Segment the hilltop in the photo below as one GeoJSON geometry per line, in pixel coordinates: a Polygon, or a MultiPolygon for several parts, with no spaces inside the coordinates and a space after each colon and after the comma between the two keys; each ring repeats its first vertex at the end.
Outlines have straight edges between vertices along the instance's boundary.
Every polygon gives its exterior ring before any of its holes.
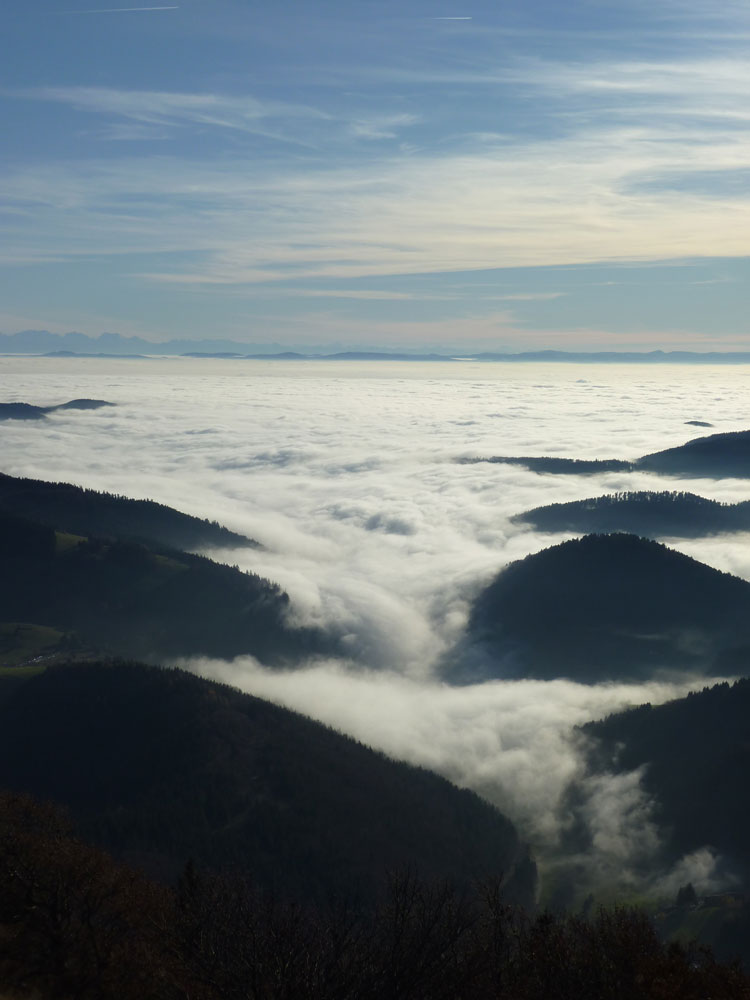
{"type": "Polygon", "coordinates": [[[48,414],[61,410],[84,410],[103,408],[116,405],[104,400],[80,398],[61,404],[46,406],[42,406],[21,402],[0,403],[0,420],[18,419],[23,420],[43,420],[48,414]]]}
{"type": "Polygon", "coordinates": [[[750,583],[714,569],[658,543],[629,534],[591,535],[565,542],[508,565],[476,599],[471,611],[465,643],[447,670],[448,678],[459,682],[496,677],[568,678],[588,683],[652,678],[666,671],[715,675],[725,672],[750,650],[750,583]]]}
{"type": "Polygon", "coordinates": [[[663,492],[642,491],[620,493],[538,507],[513,517],[515,523],[527,524],[538,530],[549,532],[573,531],[586,533],[597,532],[628,532],[651,537],[700,537],[705,535],[750,530],[750,501],[731,504],[722,503],[687,492],[663,492]]]}

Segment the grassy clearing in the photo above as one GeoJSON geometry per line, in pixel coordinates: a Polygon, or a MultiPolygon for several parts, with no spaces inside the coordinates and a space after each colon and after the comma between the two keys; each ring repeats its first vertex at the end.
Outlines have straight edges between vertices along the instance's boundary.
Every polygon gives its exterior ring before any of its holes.
{"type": "Polygon", "coordinates": [[[58,554],[68,551],[76,547],[82,542],[86,540],[84,536],[77,535],[60,531],[55,531],[55,549],[58,554]]]}
{"type": "Polygon", "coordinates": [[[70,639],[69,635],[58,630],[45,626],[28,623],[12,623],[0,623],[0,670],[6,671],[11,670],[16,672],[37,666],[30,661],[42,656],[47,656],[62,649],[70,639]]]}

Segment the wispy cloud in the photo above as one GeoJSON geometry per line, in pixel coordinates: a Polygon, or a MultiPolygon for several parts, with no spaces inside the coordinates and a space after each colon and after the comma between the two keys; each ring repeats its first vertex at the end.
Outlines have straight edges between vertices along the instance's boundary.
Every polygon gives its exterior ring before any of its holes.
{"type": "Polygon", "coordinates": [[[313,107],[275,101],[262,101],[250,96],[234,96],[218,94],[138,90],[119,90],[111,88],[81,87],[43,87],[6,92],[9,96],[65,104],[77,110],[115,116],[150,125],[169,126],[181,126],[189,123],[245,131],[258,131],[259,123],[271,119],[329,119],[327,114],[313,107]]]}
{"type": "Polygon", "coordinates": [[[399,130],[414,124],[419,121],[419,117],[413,114],[403,113],[392,115],[380,115],[365,119],[355,120],[351,125],[351,131],[354,136],[367,139],[379,139],[396,138],[399,130]]]}
{"type": "MultiPolygon", "coordinates": [[[[436,132],[428,112],[393,111],[395,98],[368,101],[366,114],[320,101],[320,107],[252,96],[89,87],[43,87],[16,92],[15,97],[53,102],[105,120],[103,133],[111,139],[137,141],[210,128],[277,138],[298,145],[301,155],[267,162],[246,149],[218,154],[197,146],[189,156],[154,155],[155,146],[138,156],[61,162],[6,171],[2,197],[7,214],[4,257],[7,262],[121,253],[174,255],[145,271],[140,263],[126,268],[156,284],[217,291],[318,278],[320,287],[296,290],[290,297],[389,300],[416,294],[340,288],[336,283],[373,276],[417,275],[501,268],[750,255],[750,199],[742,179],[750,169],[750,135],[747,129],[750,71],[740,58],[642,58],[630,60],[510,58],[502,65],[455,63],[405,70],[401,80],[420,83],[468,82],[483,86],[482,117],[463,132],[453,117],[449,134],[436,132]],[[430,140],[402,155],[392,140],[416,124],[430,140]],[[521,93],[529,116],[508,119],[505,102],[521,93]]],[[[541,302],[561,293],[514,290],[480,297],[506,303],[541,302]]]]}
{"type": "Polygon", "coordinates": [[[107,8],[91,9],[69,10],[59,12],[66,14],[89,14],[112,13],[137,12],[175,10],[179,9],[179,5],[171,5],[167,6],[132,7],[124,8],[107,8]]]}

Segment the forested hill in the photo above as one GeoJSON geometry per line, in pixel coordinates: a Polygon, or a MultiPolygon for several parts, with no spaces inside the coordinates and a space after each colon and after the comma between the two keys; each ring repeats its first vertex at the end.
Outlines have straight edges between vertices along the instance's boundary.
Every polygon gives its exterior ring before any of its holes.
{"type": "Polygon", "coordinates": [[[722,503],[687,492],[625,492],[563,503],[557,503],[535,508],[512,518],[515,523],[528,524],[539,530],[549,532],[628,532],[651,537],[700,537],[705,535],[750,530],[750,501],[731,504],[722,503]]]}
{"type": "Polygon", "coordinates": [[[231,531],[215,522],[191,516],[150,500],[136,500],[117,495],[86,489],[67,483],[55,483],[26,478],[18,478],[0,473],[0,512],[26,517],[77,535],[135,540],[178,549],[195,550],[205,548],[257,546],[257,542],[231,531]]]}
{"type": "Polygon", "coordinates": [[[0,576],[0,605],[4,622],[33,623],[76,635],[78,643],[110,653],[159,661],[163,658],[200,655],[227,658],[249,653],[270,664],[294,664],[301,656],[335,652],[336,640],[315,629],[293,628],[286,623],[289,598],[275,583],[199,556],[131,542],[83,537],[7,514],[0,514],[0,556],[4,570],[0,576]]]}
{"type": "Polygon", "coordinates": [[[389,871],[409,866],[426,878],[445,877],[466,885],[475,878],[505,873],[509,898],[532,905],[536,871],[509,820],[484,801],[425,770],[395,762],[311,720],[232,689],[179,671],[119,663],[54,667],[21,685],[0,706],[0,787],[25,791],[69,805],[84,832],[102,845],[165,876],[177,876],[188,859],[215,869],[231,867],[249,875],[256,884],[303,900],[371,896],[389,871]]]}
{"type": "Polygon", "coordinates": [[[477,598],[471,612],[464,649],[454,658],[446,676],[459,682],[495,677],[569,678],[587,683],[650,678],[667,669],[719,676],[737,672],[737,665],[750,650],[750,583],[716,570],[656,542],[626,534],[588,535],[547,549],[507,566],[477,598]]]}
{"type": "Polygon", "coordinates": [[[43,406],[21,402],[0,403],[0,420],[18,419],[23,420],[42,420],[50,413],[60,410],[89,410],[116,405],[104,400],[84,398],[78,398],[62,404],[43,406]]]}
{"type": "Polygon", "coordinates": [[[720,433],[694,439],[680,446],[656,452],[642,457],[635,463],[638,469],[662,473],[719,478],[729,477],[746,478],[750,476],[750,430],[730,433],[720,433]]]}
{"type": "Polygon", "coordinates": [[[582,475],[611,472],[647,471],[659,474],[714,478],[750,478],[750,430],[727,433],[720,433],[694,439],[682,445],[649,454],[633,460],[613,459],[577,459],[549,456],[517,456],[465,457],[458,460],[464,463],[488,462],[518,465],[540,473],[571,475],[582,475]]]}

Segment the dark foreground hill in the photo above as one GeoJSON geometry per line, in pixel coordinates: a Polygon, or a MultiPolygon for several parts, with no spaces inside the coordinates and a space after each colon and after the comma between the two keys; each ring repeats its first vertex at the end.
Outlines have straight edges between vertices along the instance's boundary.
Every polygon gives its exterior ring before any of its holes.
{"type": "Polygon", "coordinates": [[[646,1000],[748,1000],[750,983],[738,968],[717,963],[711,954],[696,947],[661,943],[643,911],[619,909],[602,911],[589,921],[574,915],[527,915],[489,884],[471,893],[402,873],[392,876],[375,906],[360,911],[271,899],[243,876],[217,877],[189,866],[175,889],[158,885],[73,835],[56,810],[27,797],[0,794],[0,970],[4,996],[75,998],[79,1000],[407,1000],[585,1000],[591,998],[646,1000]]]}
{"type": "Polygon", "coordinates": [[[551,474],[577,475],[613,472],[647,471],[660,474],[692,477],[723,478],[729,477],[750,478],[750,430],[730,433],[721,433],[698,438],[677,447],[655,452],[634,460],[607,459],[601,460],[583,460],[544,456],[500,456],[485,458],[461,458],[462,463],[486,462],[519,465],[532,471],[551,474]]]}
{"type": "Polygon", "coordinates": [[[467,886],[472,879],[504,873],[509,897],[531,905],[536,872],[510,821],[482,799],[422,769],[395,762],[311,720],[235,690],[180,671],[122,663],[57,666],[19,686],[0,706],[0,786],[67,804],[85,834],[119,855],[143,863],[163,876],[176,876],[191,857],[198,865],[246,872],[258,886],[300,899],[372,896],[388,872],[409,866],[426,878],[445,877],[467,886]]]}
{"type": "Polygon", "coordinates": [[[83,488],[67,483],[56,483],[26,478],[18,478],[0,473],[0,512],[25,517],[73,534],[138,541],[179,549],[194,550],[203,548],[257,546],[257,542],[231,531],[214,521],[194,517],[152,501],[131,499],[121,496],[83,488]]]}
{"type": "Polygon", "coordinates": [[[650,537],[700,537],[706,535],[750,530],[750,501],[733,504],[726,504],[686,492],[658,492],[643,491],[620,493],[539,507],[515,516],[512,520],[516,523],[527,524],[539,530],[549,532],[627,532],[650,537]]]}
{"type": "Polygon", "coordinates": [[[334,640],[317,630],[290,627],[286,621],[289,597],[276,585],[260,577],[191,554],[129,542],[82,537],[9,515],[0,514],[0,605],[4,622],[28,623],[74,634],[79,644],[116,654],[158,661],[162,658],[199,655],[227,658],[249,653],[270,664],[291,664],[301,656],[334,651],[334,640]]]}
{"type": "Polygon", "coordinates": [[[41,406],[22,402],[0,403],[0,420],[18,419],[25,420],[42,420],[50,413],[60,410],[68,410],[73,409],[84,410],[95,409],[116,405],[107,401],[95,399],[81,398],[72,400],[62,404],[47,406],[41,406]]]}
{"type": "Polygon", "coordinates": [[[658,543],[627,534],[591,535],[562,543],[507,566],[477,598],[471,611],[465,648],[456,657],[447,675],[458,682],[497,677],[569,678],[587,683],[650,678],[664,671],[692,672],[715,676],[735,672],[750,650],[750,583],[718,571],[658,543]]]}

